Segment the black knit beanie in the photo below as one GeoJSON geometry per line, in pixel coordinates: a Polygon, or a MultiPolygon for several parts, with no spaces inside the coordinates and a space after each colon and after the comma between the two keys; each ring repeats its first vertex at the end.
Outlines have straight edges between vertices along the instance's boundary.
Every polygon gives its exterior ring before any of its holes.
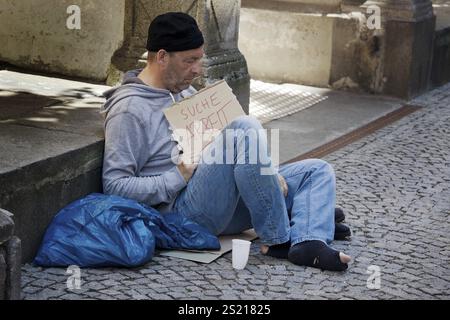
{"type": "Polygon", "coordinates": [[[199,48],[204,44],[204,38],[194,18],[182,12],[168,12],[170,13],[163,14],[155,18],[150,25],[148,35],[147,50],[151,52],[156,52],[163,49],[169,52],[184,51],[199,48]]]}

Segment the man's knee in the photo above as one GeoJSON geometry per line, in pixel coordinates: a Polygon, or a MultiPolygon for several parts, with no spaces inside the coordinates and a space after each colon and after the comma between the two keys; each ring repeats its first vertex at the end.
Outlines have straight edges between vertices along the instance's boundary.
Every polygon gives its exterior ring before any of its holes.
{"type": "Polygon", "coordinates": [[[334,176],[335,174],[334,169],[332,166],[332,165],[325,161],[320,159],[306,159],[308,160],[304,160],[304,164],[305,164],[312,169],[322,172],[326,174],[334,176]]]}
{"type": "Polygon", "coordinates": [[[243,130],[249,129],[253,129],[258,130],[263,128],[259,120],[256,118],[252,116],[240,116],[231,122],[230,127],[234,129],[245,129],[243,130]]]}
{"type": "Polygon", "coordinates": [[[319,159],[313,159],[316,163],[316,165],[319,169],[320,170],[330,176],[334,177],[335,175],[334,169],[331,164],[323,160],[319,159]]]}

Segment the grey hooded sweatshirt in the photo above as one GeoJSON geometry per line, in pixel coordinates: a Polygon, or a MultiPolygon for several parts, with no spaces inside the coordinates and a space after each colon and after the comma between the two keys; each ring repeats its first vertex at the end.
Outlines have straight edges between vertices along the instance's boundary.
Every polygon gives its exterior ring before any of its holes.
{"type": "Polygon", "coordinates": [[[105,115],[105,149],[103,167],[103,185],[104,193],[136,200],[158,209],[163,213],[171,210],[178,194],[186,185],[185,180],[172,160],[172,156],[179,153],[177,144],[172,138],[172,132],[163,111],[173,105],[174,101],[179,101],[195,93],[195,89],[192,87],[178,94],[173,94],[169,91],[148,86],[137,77],[141,70],[135,70],[127,73],[121,86],[109,90],[104,94],[107,99],[102,111],[105,115]]]}

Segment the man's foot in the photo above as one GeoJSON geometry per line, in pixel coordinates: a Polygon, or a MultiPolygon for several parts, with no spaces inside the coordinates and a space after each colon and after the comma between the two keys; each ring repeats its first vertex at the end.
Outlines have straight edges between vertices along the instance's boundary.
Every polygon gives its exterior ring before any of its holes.
{"type": "Polygon", "coordinates": [[[335,223],[340,223],[344,221],[345,219],[345,213],[344,215],[343,209],[339,208],[340,207],[336,207],[335,210],[335,223]]]}
{"type": "Polygon", "coordinates": [[[282,244],[274,245],[270,246],[262,245],[261,248],[261,252],[264,256],[265,255],[281,259],[288,259],[288,253],[291,246],[291,242],[289,241],[282,244]]]}
{"type": "Polygon", "coordinates": [[[297,244],[290,248],[288,255],[288,260],[297,265],[315,267],[323,270],[338,271],[344,271],[348,268],[348,264],[351,260],[351,257],[341,252],[335,250],[331,248],[322,241],[314,240],[312,241],[307,241],[297,244]]]}
{"type": "MultiPolygon", "coordinates": [[[[274,245],[270,246],[264,245],[261,246],[261,254],[281,259],[288,259],[289,250],[291,246],[291,242],[289,241],[282,244],[274,245]]],[[[345,225],[339,223],[335,225],[335,231],[334,240],[346,240],[351,234],[350,228],[345,225]]]]}
{"type": "Polygon", "coordinates": [[[335,226],[334,240],[345,240],[349,237],[351,236],[351,231],[349,227],[341,223],[336,223],[335,226]]]}
{"type": "MultiPolygon", "coordinates": [[[[291,246],[290,241],[280,244],[271,246],[261,245],[261,254],[281,259],[288,259],[288,253],[291,246]]],[[[345,220],[345,215],[342,209],[336,206],[335,211],[335,233],[334,240],[344,240],[351,235],[350,228],[345,225],[340,223],[345,220]]]]}

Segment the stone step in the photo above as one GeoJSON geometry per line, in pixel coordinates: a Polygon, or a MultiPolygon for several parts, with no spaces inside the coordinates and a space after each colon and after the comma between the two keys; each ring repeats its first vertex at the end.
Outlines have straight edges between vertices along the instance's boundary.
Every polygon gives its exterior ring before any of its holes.
{"type": "Polygon", "coordinates": [[[110,87],[6,71],[0,71],[0,114],[9,116],[0,119],[0,207],[14,213],[15,233],[22,241],[23,251],[23,261],[31,261],[34,257],[46,228],[56,212],[71,202],[90,193],[101,191],[101,171],[103,147],[103,120],[99,112],[103,99],[100,94],[110,87]]]}

